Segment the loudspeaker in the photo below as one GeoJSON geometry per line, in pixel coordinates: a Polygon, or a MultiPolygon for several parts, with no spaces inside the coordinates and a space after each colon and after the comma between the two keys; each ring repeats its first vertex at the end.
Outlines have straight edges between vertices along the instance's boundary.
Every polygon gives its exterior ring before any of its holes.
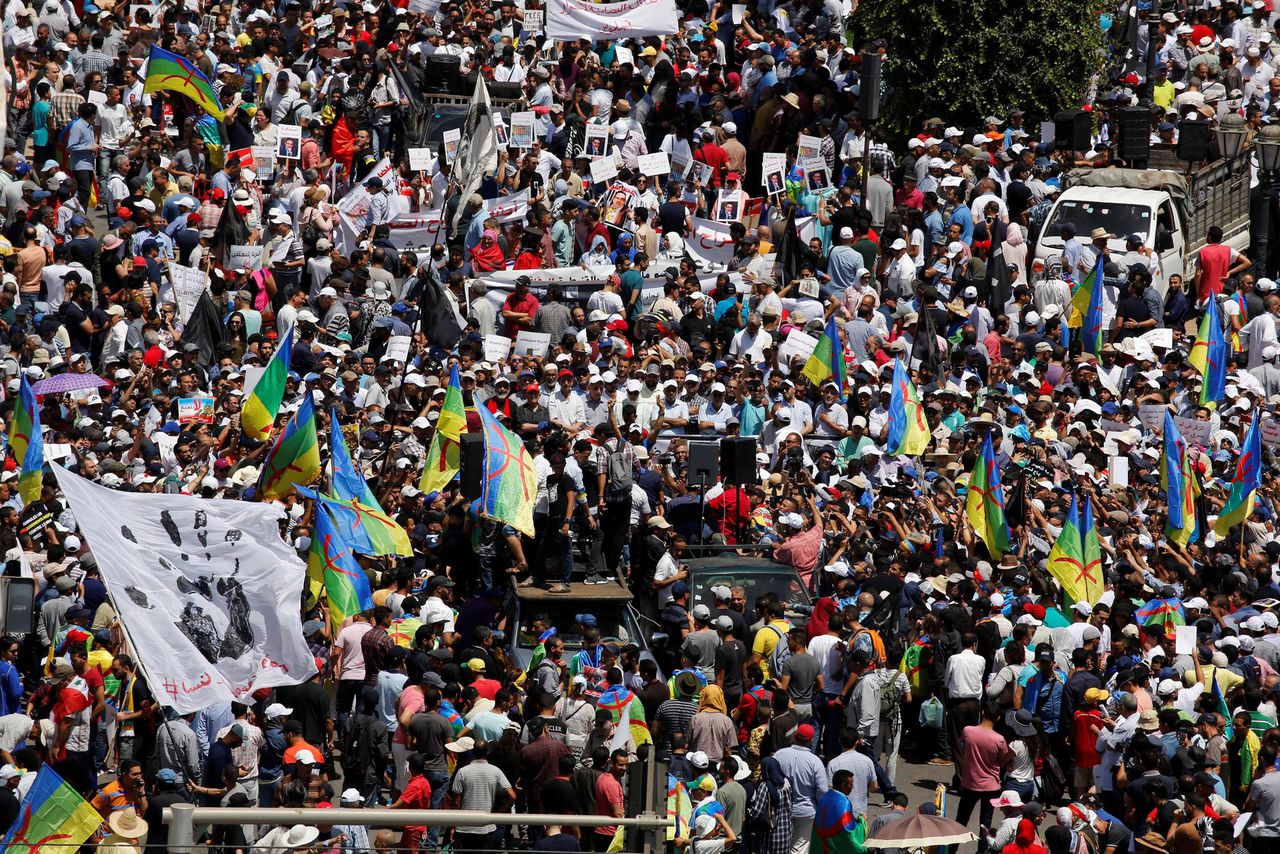
{"type": "Polygon", "coordinates": [[[1077,151],[1088,151],[1092,142],[1092,129],[1091,114],[1082,110],[1075,110],[1058,113],[1055,117],[1055,149],[1060,151],[1064,150],[1077,151]]]}
{"type": "Polygon", "coordinates": [[[1121,158],[1127,161],[1147,161],[1150,151],[1150,111],[1140,107],[1127,107],[1119,111],[1120,148],[1119,154],[1121,158]]]}
{"type": "Polygon", "coordinates": [[[521,83],[517,82],[503,81],[495,81],[488,84],[489,94],[492,102],[496,102],[506,100],[517,100],[521,97],[523,92],[521,83]]]}
{"type": "Polygon", "coordinates": [[[433,54],[427,57],[424,70],[424,90],[428,92],[451,92],[457,85],[457,81],[461,78],[460,69],[460,57],[446,54],[433,54]]]}
{"type": "Polygon", "coordinates": [[[689,464],[686,481],[688,487],[701,486],[708,489],[715,484],[719,475],[719,451],[718,442],[707,440],[694,440],[689,442],[689,464]]]}
{"type": "Polygon", "coordinates": [[[755,454],[758,441],[753,437],[728,437],[721,440],[719,462],[721,479],[726,484],[743,486],[756,482],[755,454]]]}
{"type": "Polygon", "coordinates": [[[460,472],[462,495],[469,501],[480,497],[482,489],[485,450],[484,449],[483,434],[466,432],[460,435],[460,472]]]}
{"type": "Polygon", "coordinates": [[[35,615],[35,581],[28,578],[13,578],[5,577],[0,579],[0,622],[0,631],[9,634],[24,634],[34,631],[35,615]]]}
{"type": "Polygon", "coordinates": [[[879,53],[863,52],[861,56],[861,69],[859,75],[859,117],[863,123],[875,122],[878,118],[881,106],[880,99],[882,63],[882,58],[879,53]]]}
{"type": "Polygon", "coordinates": [[[1189,119],[1184,119],[1179,125],[1178,138],[1176,149],[1176,155],[1178,159],[1190,162],[1196,162],[1206,160],[1209,152],[1211,132],[1211,127],[1208,122],[1189,119]]]}

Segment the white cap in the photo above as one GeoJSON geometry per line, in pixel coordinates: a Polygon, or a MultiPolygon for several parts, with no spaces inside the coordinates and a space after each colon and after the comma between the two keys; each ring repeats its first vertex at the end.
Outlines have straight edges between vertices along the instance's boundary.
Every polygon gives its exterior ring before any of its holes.
{"type": "Polygon", "coordinates": [[[717,392],[724,393],[726,390],[725,384],[718,382],[712,384],[710,391],[713,393],[717,392]]]}
{"type": "Polygon", "coordinates": [[[1003,608],[1005,601],[1003,594],[997,591],[992,593],[989,599],[990,606],[993,608],[1003,608]]]}
{"type": "Polygon", "coordinates": [[[896,251],[902,250],[907,248],[907,244],[905,240],[901,238],[896,238],[890,247],[891,250],[896,251]]]}
{"type": "Polygon", "coordinates": [[[1183,601],[1184,608],[1191,608],[1203,610],[1208,609],[1208,604],[1206,600],[1201,597],[1194,597],[1183,601]]]}
{"type": "Polygon", "coordinates": [[[1092,613],[1092,606],[1086,601],[1079,601],[1074,606],[1074,610],[1085,616],[1090,616],[1092,613]]]}
{"type": "Polygon", "coordinates": [[[292,714],[293,709],[285,706],[279,703],[274,703],[267,706],[264,713],[266,718],[285,718],[292,714]]]}
{"type": "Polygon", "coordinates": [[[1174,679],[1163,679],[1158,683],[1157,690],[1157,695],[1164,696],[1175,694],[1179,689],[1179,685],[1174,679]]]}
{"type": "Polygon", "coordinates": [[[852,229],[846,226],[841,228],[839,234],[839,239],[852,239],[853,235],[852,229]]]}

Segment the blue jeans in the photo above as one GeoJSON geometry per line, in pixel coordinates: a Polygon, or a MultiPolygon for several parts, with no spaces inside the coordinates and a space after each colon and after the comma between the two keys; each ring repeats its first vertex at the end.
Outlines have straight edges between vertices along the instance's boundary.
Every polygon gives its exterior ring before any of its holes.
{"type": "Polygon", "coordinates": [[[1034,781],[1028,781],[1024,782],[1016,781],[1006,777],[1003,784],[1004,790],[1009,790],[1016,791],[1021,797],[1024,803],[1028,802],[1034,799],[1034,781]]]}
{"type": "Polygon", "coordinates": [[[558,555],[562,570],[560,582],[567,585],[570,583],[573,564],[573,543],[572,530],[567,534],[562,533],[562,525],[558,525],[553,521],[549,521],[539,544],[537,562],[533,569],[534,578],[541,580],[546,578],[546,558],[558,555]]]}
{"type": "Polygon", "coordinates": [[[878,790],[887,798],[892,797],[897,791],[895,786],[881,766],[874,750],[874,739],[865,739],[857,746],[857,751],[872,759],[877,780],[878,790]]]}
{"type": "MultiPolygon", "coordinates": [[[[431,788],[431,808],[435,810],[440,809],[447,791],[449,777],[448,772],[428,771],[425,775],[431,788]]],[[[428,831],[428,847],[435,849],[440,848],[443,829],[442,825],[432,825],[428,831]]]]}

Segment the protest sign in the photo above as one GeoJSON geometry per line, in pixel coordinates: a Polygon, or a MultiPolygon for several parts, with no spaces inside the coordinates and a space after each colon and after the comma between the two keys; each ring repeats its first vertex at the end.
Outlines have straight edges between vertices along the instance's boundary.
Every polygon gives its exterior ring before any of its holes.
{"type": "Polygon", "coordinates": [[[257,270],[261,268],[262,246],[236,245],[229,248],[228,265],[231,270],[245,269],[252,270],[257,270]]]}
{"type": "Polygon", "coordinates": [[[410,168],[416,171],[426,171],[431,169],[434,158],[434,154],[430,148],[408,148],[407,151],[410,168]]]}
{"type": "Polygon", "coordinates": [[[590,162],[590,170],[593,183],[607,183],[617,176],[619,172],[617,165],[611,157],[601,157],[590,162]]]}
{"type": "Polygon", "coordinates": [[[214,398],[209,397],[178,398],[178,419],[180,424],[197,423],[212,424],[214,419],[214,398]]]}
{"type": "Polygon", "coordinates": [[[512,339],[501,335],[491,334],[484,337],[484,360],[491,362],[505,362],[510,354],[512,345],[512,339]]]}
{"type": "Polygon", "coordinates": [[[671,170],[669,158],[666,152],[660,151],[652,154],[640,155],[637,159],[637,168],[640,173],[652,179],[669,174],[671,170]]]}
{"type": "Polygon", "coordinates": [[[609,3],[596,3],[589,0],[558,0],[548,6],[545,24],[546,37],[553,41],[575,41],[585,37],[593,41],[610,41],[649,36],[668,36],[679,31],[679,16],[674,0],[625,0],[609,3]]]}
{"type": "Polygon", "coordinates": [[[551,340],[550,334],[527,331],[520,331],[517,335],[514,346],[514,353],[519,355],[544,357],[548,352],[551,340]]]}

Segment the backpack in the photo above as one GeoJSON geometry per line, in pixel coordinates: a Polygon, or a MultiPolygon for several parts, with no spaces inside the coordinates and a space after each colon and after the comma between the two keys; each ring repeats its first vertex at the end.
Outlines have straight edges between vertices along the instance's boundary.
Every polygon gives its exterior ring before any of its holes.
{"type": "Polygon", "coordinates": [[[1261,672],[1260,667],[1253,655],[1250,655],[1239,658],[1236,663],[1239,668],[1241,675],[1247,680],[1260,681],[1261,677],[1261,672]]]}
{"type": "Polygon", "coordinates": [[[606,466],[605,500],[609,502],[625,501],[630,498],[634,481],[634,453],[629,444],[615,438],[615,446],[609,450],[606,466]]]}
{"type": "Polygon", "coordinates": [[[897,597],[882,595],[878,600],[876,606],[861,624],[866,628],[876,633],[877,653],[882,657],[879,666],[897,665],[905,651],[905,646],[897,629],[899,616],[897,597]]]}
{"type": "Polygon", "coordinates": [[[887,663],[885,645],[880,632],[872,629],[863,628],[854,634],[850,642],[850,648],[852,649],[858,637],[864,634],[868,635],[873,643],[872,655],[877,669],[885,667],[887,663]]]}
{"type": "Polygon", "coordinates": [[[881,693],[880,715],[882,719],[893,720],[904,693],[899,686],[897,670],[877,670],[877,674],[884,674],[889,675],[889,681],[883,683],[883,677],[876,678],[882,678],[881,693]]]}
{"type": "Polygon", "coordinates": [[[770,629],[778,635],[778,640],[768,659],[769,674],[775,679],[779,677],[783,667],[791,655],[787,638],[787,634],[771,623],[764,627],[770,629]]]}

